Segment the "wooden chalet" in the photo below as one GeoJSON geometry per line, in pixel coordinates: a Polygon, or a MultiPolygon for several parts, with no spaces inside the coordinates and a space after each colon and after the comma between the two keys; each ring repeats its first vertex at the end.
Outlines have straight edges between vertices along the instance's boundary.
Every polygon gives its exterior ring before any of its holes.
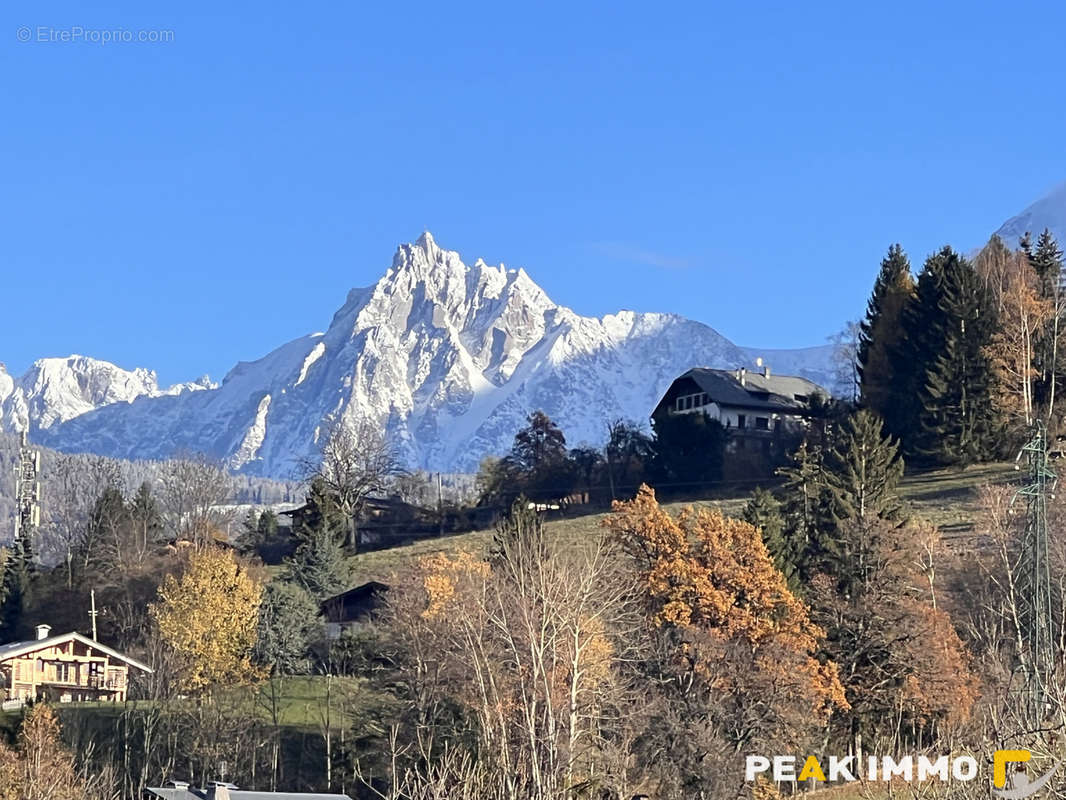
{"type": "Polygon", "coordinates": [[[34,640],[8,643],[0,647],[0,685],[3,689],[3,705],[7,707],[41,699],[57,702],[98,701],[123,702],[127,696],[131,668],[144,673],[151,673],[153,669],[77,632],[51,636],[49,625],[38,625],[34,640]]]}

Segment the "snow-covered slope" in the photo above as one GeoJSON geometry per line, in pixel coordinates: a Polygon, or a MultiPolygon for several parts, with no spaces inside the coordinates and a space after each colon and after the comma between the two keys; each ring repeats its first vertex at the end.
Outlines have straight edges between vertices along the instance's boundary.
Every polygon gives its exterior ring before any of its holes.
{"type": "Polygon", "coordinates": [[[1021,212],[1004,223],[996,232],[1010,249],[1017,247],[1019,238],[1027,232],[1031,232],[1034,241],[1045,228],[1050,229],[1060,244],[1066,242],[1066,182],[1064,182],[1021,212]]]}
{"type": "MultiPolygon", "coordinates": [[[[57,401],[30,412],[39,441],[62,450],[89,451],[127,458],[162,458],[182,449],[207,452],[246,473],[285,477],[318,449],[320,439],[334,424],[368,419],[388,430],[410,465],[449,471],[472,470],[484,454],[505,452],[530,410],[542,409],[560,424],[570,443],[602,441],[606,422],[619,417],[644,420],[674,377],[693,366],[733,367],[751,364],[759,351],[740,349],[708,326],[670,314],[621,312],[600,318],[583,317],[554,303],[525,272],[478,262],[467,267],[456,253],[440,249],[427,232],[414,244],[400,245],[391,266],[374,286],[351,291],[326,331],[294,340],[256,361],[237,364],[216,389],[162,395],[147,378],[114,394],[114,401],[78,411],[57,401]]],[[[830,379],[829,348],[764,352],[767,361],[778,373],[802,374],[823,383],[830,379]]],[[[85,389],[72,390],[74,398],[85,398],[85,389]]]]}
{"type": "Polygon", "coordinates": [[[14,432],[28,429],[33,432],[48,428],[109,404],[126,403],[143,396],[153,397],[165,394],[177,395],[187,391],[212,388],[213,384],[205,377],[196,382],[175,385],[164,390],[159,388],[155,372],[140,368],[128,371],[108,362],[77,355],[64,358],[45,358],[37,361],[17,380],[8,374],[0,363],[0,431],[14,432]]]}

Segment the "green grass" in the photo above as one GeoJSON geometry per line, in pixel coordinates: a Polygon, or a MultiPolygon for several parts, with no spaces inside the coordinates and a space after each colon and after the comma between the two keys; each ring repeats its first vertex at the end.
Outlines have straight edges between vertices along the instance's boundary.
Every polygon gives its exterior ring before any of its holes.
{"type": "MultiPolygon", "coordinates": [[[[906,475],[900,485],[900,495],[915,515],[941,528],[945,538],[966,537],[970,532],[978,515],[977,500],[978,488],[984,484],[1012,482],[1021,479],[1011,463],[994,463],[967,468],[918,472],[906,475]]],[[[480,531],[424,540],[405,546],[363,553],[353,557],[353,585],[372,580],[387,582],[394,573],[416,563],[420,557],[436,553],[453,553],[461,549],[483,553],[492,541],[492,531],[480,531]]],[[[555,535],[576,541],[594,536],[600,529],[600,523],[607,513],[598,512],[546,522],[548,531],[555,535]]],[[[665,507],[674,513],[685,505],[702,505],[720,508],[727,515],[739,517],[747,500],[747,492],[731,498],[697,499],[667,503],[665,507]]]]}
{"type": "MultiPolygon", "coordinates": [[[[348,727],[356,723],[360,715],[376,705],[378,698],[361,679],[336,676],[329,679],[325,676],[314,675],[310,676],[289,676],[276,679],[272,687],[269,681],[256,686],[232,688],[220,701],[225,705],[228,701],[246,711],[253,709],[256,716],[268,723],[272,723],[274,713],[272,692],[276,691],[277,716],[279,727],[292,730],[317,731],[324,725],[327,694],[329,698],[331,728],[348,727]]],[[[114,718],[131,708],[144,708],[152,706],[152,701],[141,700],[123,704],[84,702],[59,704],[55,707],[64,715],[84,714],[101,720],[114,718]]],[[[0,731],[10,734],[15,731],[23,715],[22,708],[0,712],[0,731]]],[[[185,702],[191,707],[197,702],[191,698],[173,701],[178,705],[185,702]]]]}

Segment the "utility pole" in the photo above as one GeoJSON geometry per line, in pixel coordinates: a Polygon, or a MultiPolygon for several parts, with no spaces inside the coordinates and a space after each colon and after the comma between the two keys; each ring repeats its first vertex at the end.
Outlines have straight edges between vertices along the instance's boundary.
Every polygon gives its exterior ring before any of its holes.
{"type": "Polygon", "coordinates": [[[442,484],[442,474],[438,471],[436,475],[437,479],[438,497],[438,516],[439,528],[438,533],[439,537],[443,537],[444,533],[443,495],[442,484]]]}
{"type": "Polygon", "coordinates": [[[20,438],[20,444],[15,469],[15,496],[16,504],[15,527],[15,541],[20,542],[25,536],[26,544],[32,544],[33,532],[40,526],[40,453],[32,448],[28,442],[27,433],[23,431],[20,438]]]}
{"type": "Polygon", "coordinates": [[[91,589],[91,609],[89,613],[92,625],[92,637],[93,641],[98,641],[97,622],[98,612],[96,607],[95,594],[95,589],[91,589]]]}
{"type": "Polygon", "coordinates": [[[1057,617],[1053,604],[1054,596],[1050,574],[1047,517],[1047,500],[1052,496],[1058,476],[1049,466],[1047,432],[1043,423],[1038,420],[1032,424],[1031,439],[1023,448],[1018,457],[1026,456],[1029,468],[1028,483],[1018,491],[1016,497],[1025,497],[1027,506],[1026,522],[1019,555],[1017,589],[1021,641],[1024,649],[1022,657],[1030,713],[1036,723],[1043,719],[1047,705],[1047,681],[1056,668],[1054,622],[1057,617]]]}

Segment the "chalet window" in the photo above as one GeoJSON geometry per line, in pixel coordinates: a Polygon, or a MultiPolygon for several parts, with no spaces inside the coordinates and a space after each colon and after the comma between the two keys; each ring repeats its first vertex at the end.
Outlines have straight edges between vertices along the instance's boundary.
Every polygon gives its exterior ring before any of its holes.
{"type": "Polygon", "coordinates": [[[806,403],[809,399],[808,395],[799,394],[795,394],[794,397],[795,401],[806,403]]]}
{"type": "Polygon", "coordinates": [[[737,428],[746,428],[746,415],[740,413],[737,418],[737,428]]]}
{"type": "Polygon", "coordinates": [[[765,417],[755,417],[755,428],[759,430],[769,430],[769,419],[765,417]]]}

